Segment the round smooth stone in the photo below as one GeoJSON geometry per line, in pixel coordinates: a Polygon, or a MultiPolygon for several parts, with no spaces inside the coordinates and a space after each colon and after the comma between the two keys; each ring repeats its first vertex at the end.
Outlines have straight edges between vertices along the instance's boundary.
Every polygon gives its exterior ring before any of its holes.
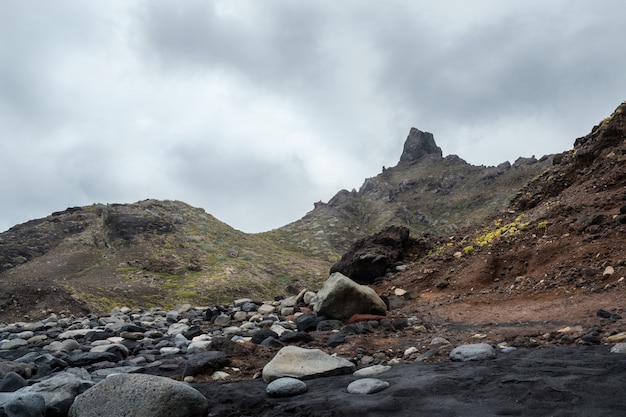
{"type": "Polygon", "coordinates": [[[282,377],[284,378],[279,378],[269,383],[266,389],[267,394],[271,397],[282,397],[293,396],[301,394],[307,391],[307,385],[302,381],[298,379],[289,377],[282,377]]]}

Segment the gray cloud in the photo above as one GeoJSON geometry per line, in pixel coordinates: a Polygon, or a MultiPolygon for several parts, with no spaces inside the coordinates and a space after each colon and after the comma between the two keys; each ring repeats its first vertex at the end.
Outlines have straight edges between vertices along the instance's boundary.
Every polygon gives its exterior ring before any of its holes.
{"type": "Polygon", "coordinates": [[[475,164],[496,164],[507,159],[563,151],[624,100],[626,59],[619,46],[626,33],[623,23],[626,13],[619,0],[504,3],[494,0],[480,0],[470,3],[454,0],[439,4],[393,0],[383,3],[366,0],[296,2],[247,0],[130,2],[119,0],[97,3],[66,0],[53,3],[29,0],[4,2],[0,20],[0,185],[3,204],[0,229],[71,206],[102,202],[129,202],[150,198],[178,199],[201,207],[222,220],[245,231],[262,231],[302,218],[316,200],[328,200],[340,188],[358,188],[364,179],[397,162],[410,126],[433,132],[444,153],[454,153],[475,164]]]}

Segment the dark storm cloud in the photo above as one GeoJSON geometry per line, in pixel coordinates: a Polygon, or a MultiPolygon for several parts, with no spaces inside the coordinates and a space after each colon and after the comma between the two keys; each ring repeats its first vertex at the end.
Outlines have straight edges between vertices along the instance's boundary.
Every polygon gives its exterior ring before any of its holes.
{"type": "MultiPolygon", "coordinates": [[[[406,29],[407,33],[390,30],[382,32],[378,38],[382,45],[396,45],[384,50],[386,67],[380,80],[380,90],[393,91],[399,106],[413,111],[417,119],[433,122],[434,129],[446,134],[455,132],[450,125],[488,126],[491,121],[550,113],[568,123],[577,120],[559,112],[573,111],[582,114],[589,110],[589,102],[605,100],[615,107],[623,98],[623,88],[611,91],[608,85],[626,87],[624,80],[615,69],[625,67],[624,56],[615,53],[619,47],[617,42],[624,34],[624,27],[620,23],[624,17],[623,5],[618,2],[606,2],[601,5],[583,6],[580,1],[571,5],[544,15],[534,12],[512,13],[496,21],[483,21],[465,26],[453,36],[447,36],[433,27],[417,24],[415,29],[406,29]]],[[[577,125],[575,129],[580,135],[589,127],[577,125]]]]}

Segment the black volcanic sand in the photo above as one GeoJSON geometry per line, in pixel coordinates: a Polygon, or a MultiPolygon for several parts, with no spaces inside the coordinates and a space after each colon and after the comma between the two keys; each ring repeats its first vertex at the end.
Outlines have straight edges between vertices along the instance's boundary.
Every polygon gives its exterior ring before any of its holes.
{"type": "Polygon", "coordinates": [[[286,398],[270,398],[265,394],[266,384],[260,380],[225,383],[200,383],[192,385],[209,399],[211,405],[209,416],[325,416],[439,416],[477,417],[494,416],[626,416],[626,354],[609,353],[609,346],[577,346],[536,349],[520,349],[508,354],[499,353],[497,359],[478,362],[449,362],[394,365],[391,370],[376,377],[390,383],[391,387],[379,393],[368,395],[349,394],[345,387],[356,378],[350,375],[322,378],[306,381],[309,391],[302,395],[286,398]]]}

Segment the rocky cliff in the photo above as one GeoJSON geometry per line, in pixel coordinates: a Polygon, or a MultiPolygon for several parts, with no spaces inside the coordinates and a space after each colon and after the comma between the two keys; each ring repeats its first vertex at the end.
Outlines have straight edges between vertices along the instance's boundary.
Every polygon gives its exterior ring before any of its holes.
{"type": "Polygon", "coordinates": [[[424,232],[441,231],[453,231],[480,221],[506,207],[519,189],[531,179],[539,175],[552,165],[552,156],[520,158],[513,163],[505,162],[495,167],[473,166],[454,154],[444,157],[432,134],[412,128],[405,142],[398,164],[383,171],[374,177],[366,179],[359,190],[341,190],[326,203],[320,202],[316,203],[313,210],[297,221],[262,235],[273,242],[302,251],[309,255],[334,261],[340,257],[354,242],[390,226],[405,226],[416,236],[424,232]]]}

